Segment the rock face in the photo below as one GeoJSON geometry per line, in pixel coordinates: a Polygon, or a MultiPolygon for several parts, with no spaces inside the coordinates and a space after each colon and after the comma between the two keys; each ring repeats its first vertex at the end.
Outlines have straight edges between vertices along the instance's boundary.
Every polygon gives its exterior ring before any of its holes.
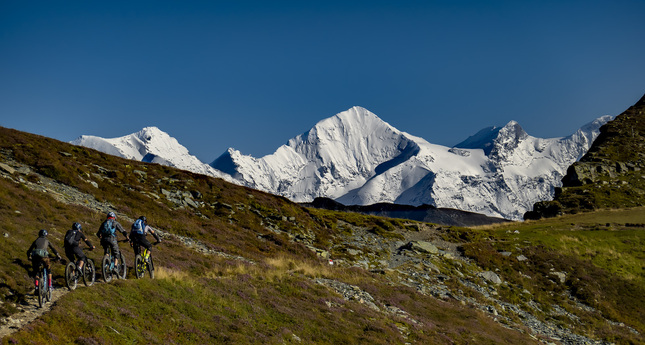
{"type": "Polygon", "coordinates": [[[525,214],[525,219],[535,219],[543,217],[553,217],[561,214],[610,207],[615,208],[640,206],[645,205],[645,95],[637,103],[611,121],[601,127],[599,135],[589,150],[581,159],[570,166],[562,180],[562,188],[556,188],[553,201],[545,201],[536,203],[532,211],[525,214]]]}

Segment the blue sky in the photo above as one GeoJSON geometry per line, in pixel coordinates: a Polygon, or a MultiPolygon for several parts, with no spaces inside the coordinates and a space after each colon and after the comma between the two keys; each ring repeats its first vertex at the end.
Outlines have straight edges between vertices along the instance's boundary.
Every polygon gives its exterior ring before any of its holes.
{"type": "Polygon", "coordinates": [[[618,115],[645,94],[645,20],[645,1],[348,1],[62,1],[0,1],[0,125],[67,141],[84,134],[113,138],[135,132],[146,126],[156,126],[176,138],[202,161],[209,163],[230,147],[258,157],[272,152],[289,139],[308,130],[319,121],[356,105],[365,107],[395,127],[436,144],[452,146],[485,127],[516,120],[534,137],[556,137],[568,135],[584,124],[604,114],[618,115]]]}

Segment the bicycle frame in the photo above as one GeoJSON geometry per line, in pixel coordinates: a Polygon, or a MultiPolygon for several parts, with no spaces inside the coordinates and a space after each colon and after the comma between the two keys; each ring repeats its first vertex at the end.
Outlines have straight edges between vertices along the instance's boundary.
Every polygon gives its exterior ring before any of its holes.
{"type": "MultiPolygon", "coordinates": [[[[115,259],[119,259],[118,266],[122,268],[117,270],[118,274],[117,272],[116,276],[121,279],[126,279],[127,271],[127,266],[125,262],[125,258],[121,252],[118,257],[113,253],[112,248],[109,246],[104,248],[104,255],[103,259],[101,263],[101,267],[103,272],[103,277],[105,282],[108,282],[112,280],[112,273],[115,267],[115,259]]],[[[119,242],[125,242],[123,241],[116,241],[119,242]]]]}
{"type": "Polygon", "coordinates": [[[49,286],[49,281],[48,276],[49,272],[42,262],[42,269],[39,267],[35,282],[38,302],[39,307],[42,307],[44,303],[51,300],[51,290],[49,286]]]}
{"type": "Polygon", "coordinates": [[[139,246],[140,251],[139,254],[135,255],[135,265],[134,269],[136,278],[142,278],[145,274],[146,271],[148,271],[151,279],[154,279],[154,265],[151,253],[148,249],[142,246],[139,246]]]}

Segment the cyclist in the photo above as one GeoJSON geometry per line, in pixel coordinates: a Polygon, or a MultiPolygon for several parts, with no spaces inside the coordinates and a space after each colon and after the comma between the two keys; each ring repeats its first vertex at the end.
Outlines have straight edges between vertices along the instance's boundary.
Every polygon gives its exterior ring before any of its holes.
{"type": "Polygon", "coordinates": [[[161,239],[147,223],[147,218],[144,216],[140,216],[133,224],[131,229],[130,236],[132,246],[134,250],[135,256],[140,254],[140,246],[145,247],[148,251],[148,256],[152,246],[150,242],[146,238],[147,233],[150,232],[156,240],[156,243],[160,243],[161,239]]]}
{"type": "Polygon", "coordinates": [[[81,276],[83,266],[87,258],[86,257],[79,245],[82,239],[91,249],[95,249],[95,246],[89,241],[81,230],[82,228],[80,223],[76,222],[72,226],[72,230],[68,230],[65,236],[64,245],[65,253],[70,262],[74,262],[76,257],[78,259],[77,266],[77,276],[81,276]]]}
{"type": "Polygon", "coordinates": [[[48,233],[46,229],[41,229],[38,234],[39,237],[32,243],[27,252],[27,256],[32,263],[33,274],[32,277],[36,278],[35,283],[37,287],[37,278],[39,269],[41,264],[47,269],[48,275],[49,288],[52,288],[52,277],[50,261],[48,249],[50,249],[56,256],[59,261],[61,257],[56,249],[51,244],[47,237],[48,233]]]}
{"type": "Polygon", "coordinates": [[[107,254],[109,249],[107,248],[111,248],[114,259],[114,270],[116,270],[118,266],[119,248],[117,241],[116,234],[117,229],[127,239],[125,240],[129,240],[128,236],[124,228],[116,220],[116,216],[114,212],[109,212],[107,215],[107,219],[102,223],[97,233],[96,232],[96,236],[100,238],[100,243],[104,250],[104,254],[107,254]]]}

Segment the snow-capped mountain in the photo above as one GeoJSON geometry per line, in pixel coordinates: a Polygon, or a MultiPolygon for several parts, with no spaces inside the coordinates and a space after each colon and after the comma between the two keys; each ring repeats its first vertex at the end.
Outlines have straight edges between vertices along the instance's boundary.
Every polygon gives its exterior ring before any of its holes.
{"type": "Polygon", "coordinates": [[[296,202],[307,202],[316,197],[329,197],[347,205],[366,205],[381,202],[415,205],[430,204],[438,207],[453,208],[511,219],[522,219],[523,214],[537,201],[550,199],[569,165],[578,159],[586,152],[597,135],[599,126],[610,120],[612,116],[604,116],[583,127],[574,134],[565,138],[541,139],[530,136],[514,120],[499,129],[494,127],[483,130],[454,148],[431,144],[425,140],[397,130],[364,108],[355,107],[320,122],[307,132],[292,139],[272,154],[258,159],[230,149],[210,165],[228,174],[245,185],[284,196],[296,202]]]}
{"type": "Polygon", "coordinates": [[[87,147],[109,154],[125,158],[139,161],[156,163],[173,167],[201,174],[223,178],[232,182],[232,179],[227,175],[222,173],[202,162],[196,157],[190,154],[188,150],[183,146],[174,138],[156,127],[146,127],[140,131],[123,137],[107,139],[95,136],[83,135],[69,143],[87,147]]]}
{"type": "Polygon", "coordinates": [[[169,165],[182,169],[222,178],[232,182],[283,196],[297,202],[310,202],[316,197],[328,197],[347,205],[366,205],[382,202],[415,205],[427,204],[443,208],[452,208],[510,219],[520,219],[537,201],[550,199],[569,165],[585,154],[598,133],[598,127],[612,119],[609,115],[598,118],[568,137],[545,139],[529,136],[516,121],[511,121],[503,127],[492,127],[484,129],[453,148],[432,144],[423,139],[398,130],[364,108],[355,107],[321,121],[309,131],[290,140],[271,154],[258,159],[231,148],[208,166],[193,156],[173,138],[155,127],[148,127],[139,132],[119,138],[107,139],[91,136],[82,136],[70,143],[89,147],[111,154],[131,159],[169,165]]]}

